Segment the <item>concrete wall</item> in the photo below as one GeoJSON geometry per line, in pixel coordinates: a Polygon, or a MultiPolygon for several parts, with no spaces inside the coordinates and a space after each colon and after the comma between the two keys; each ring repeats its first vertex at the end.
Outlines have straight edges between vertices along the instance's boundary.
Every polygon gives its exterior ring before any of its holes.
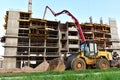
{"type": "Polygon", "coordinates": [[[10,11],[8,12],[8,16],[7,29],[6,34],[9,35],[18,35],[18,31],[19,23],[18,21],[19,17],[19,12],[15,11],[10,11]]]}
{"type": "Polygon", "coordinates": [[[6,42],[5,45],[8,46],[17,46],[17,38],[6,38],[6,42]]]}
{"type": "Polygon", "coordinates": [[[119,53],[120,56],[120,43],[116,42],[119,41],[119,38],[117,25],[116,20],[112,19],[109,19],[109,24],[111,28],[111,39],[113,40],[112,45],[111,49],[112,47],[114,49],[113,52],[115,52],[119,53]]]}
{"type": "Polygon", "coordinates": [[[5,46],[6,46],[5,50],[5,54],[3,55],[8,56],[16,56],[17,48],[17,38],[6,38],[6,41],[5,46]]]}
{"type": "Polygon", "coordinates": [[[16,56],[17,49],[15,48],[14,48],[8,47],[10,48],[6,48],[5,51],[5,56],[16,56]]]}
{"type": "Polygon", "coordinates": [[[3,65],[4,67],[2,68],[7,69],[11,69],[16,68],[16,58],[5,58],[4,61],[3,65]]]}
{"type": "Polygon", "coordinates": [[[18,38],[17,37],[18,35],[19,23],[18,19],[19,21],[19,16],[20,16],[19,12],[15,11],[8,11],[8,20],[7,24],[6,37],[5,48],[5,52],[4,57],[5,55],[4,59],[4,63],[3,68],[8,69],[12,68],[16,68],[16,58],[13,58],[14,55],[15,56],[16,56],[17,48],[18,38]],[[11,56],[9,57],[7,56],[11,56]],[[11,57],[12,57],[11,59],[10,57],[11,57]]]}
{"type": "Polygon", "coordinates": [[[112,36],[111,34],[112,39],[119,40],[118,32],[117,29],[118,31],[117,25],[115,20],[111,20],[110,18],[109,23],[109,24],[111,28],[111,32],[112,36]]]}

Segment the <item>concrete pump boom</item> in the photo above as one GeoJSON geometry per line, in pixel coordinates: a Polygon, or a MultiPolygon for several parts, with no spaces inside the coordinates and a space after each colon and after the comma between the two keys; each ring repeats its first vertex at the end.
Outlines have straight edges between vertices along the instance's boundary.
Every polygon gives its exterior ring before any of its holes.
{"type": "Polygon", "coordinates": [[[61,14],[66,14],[71,17],[74,21],[77,27],[78,32],[80,37],[82,41],[83,44],[86,40],[84,35],[80,24],[76,17],[73,16],[68,10],[64,10],[60,12],[56,13],[49,7],[47,5],[44,12],[43,18],[44,20],[46,13],[47,9],[49,9],[54,16],[57,16],[61,14]]]}

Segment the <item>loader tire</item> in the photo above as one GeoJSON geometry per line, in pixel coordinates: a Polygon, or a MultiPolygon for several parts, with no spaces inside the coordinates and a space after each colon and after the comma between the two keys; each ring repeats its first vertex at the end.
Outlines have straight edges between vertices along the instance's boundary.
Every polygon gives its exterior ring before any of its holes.
{"type": "Polygon", "coordinates": [[[100,69],[109,69],[110,68],[110,64],[108,60],[103,58],[102,58],[98,60],[96,64],[96,67],[100,69]]]}
{"type": "Polygon", "coordinates": [[[65,63],[66,67],[66,69],[71,69],[71,63],[73,60],[73,59],[77,58],[77,55],[71,55],[71,57],[70,55],[65,63]]]}
{"type": "Polygon", "coordinates": [[[85,61],[81,58],[76,58],[72,61],[71,66],[72,70],[85,70],[86,69],[86,65],[85,61]]]}

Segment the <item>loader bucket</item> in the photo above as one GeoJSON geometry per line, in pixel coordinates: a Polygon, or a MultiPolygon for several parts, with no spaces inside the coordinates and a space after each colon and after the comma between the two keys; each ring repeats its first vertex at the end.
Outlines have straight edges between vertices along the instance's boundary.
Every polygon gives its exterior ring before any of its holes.
{"type": "Polygon", "coordinates": [[[55,58],[57,59],[54,59],[50,61],[49,62],[49,69],[47,70],[54,71],[64,71],[65,69],[65,67],[64,60],[60,58],[55,58]]]}
{"type": "Polygon", "coordinates": [[[35,68],[34,67],[34,71],[40,72],[44,72],[48,70],[49,66],[49,64],[46,60],[44,61],[35,68]]]}

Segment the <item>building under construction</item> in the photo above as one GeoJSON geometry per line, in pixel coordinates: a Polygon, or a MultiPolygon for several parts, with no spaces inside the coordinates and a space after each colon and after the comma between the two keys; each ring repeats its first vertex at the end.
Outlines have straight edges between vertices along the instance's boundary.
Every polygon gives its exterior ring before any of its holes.
{"type": "MultiPolygon", "coordinates": [[[[16,11],[7,11],[5,17],[5,23],[4,28],[6,29],[6,33],[2,40],[5,44],[4,46],[5,48],[4,61],[4,65],[3,65],[5,69],[16,68],[21,68],[25,65],[27,65],[34,68],[42,62],[44,57],[46,57],[46,61],[47,59],[48,61],[54,58],[59,57],[66,56],[72,53],[75,53],[80,51],[80,47],[79,44],[81,43],[81,39],[79,37],[78,32],[76,28],[76,26],[73,22],[69,22],[63,23],[56,21],[44,20],[37,18],[32,18],[32,10],[31,12],[30,8],[28,12],[16,11]]],[[[84,33],[86,40],[90,41],[91,40],[97,41],[99,50],[106,50],[111,52],[114,50],[118,50],[119,52],[119,46],[117,46],[119,40],[118,36],[117,29],[115,21],[110,19],[109,22],[111,23],[108,25],[103,23],[101,19],[100,22],[101,23],[93,23],[91,18],[90,17],[90,22],[80,24],[84,33]]],[[[29,2],[29,4],[33,4],[30,2],[29,2]]],[[[30,7],[32,5],[28,6],[30,7]]]]}

